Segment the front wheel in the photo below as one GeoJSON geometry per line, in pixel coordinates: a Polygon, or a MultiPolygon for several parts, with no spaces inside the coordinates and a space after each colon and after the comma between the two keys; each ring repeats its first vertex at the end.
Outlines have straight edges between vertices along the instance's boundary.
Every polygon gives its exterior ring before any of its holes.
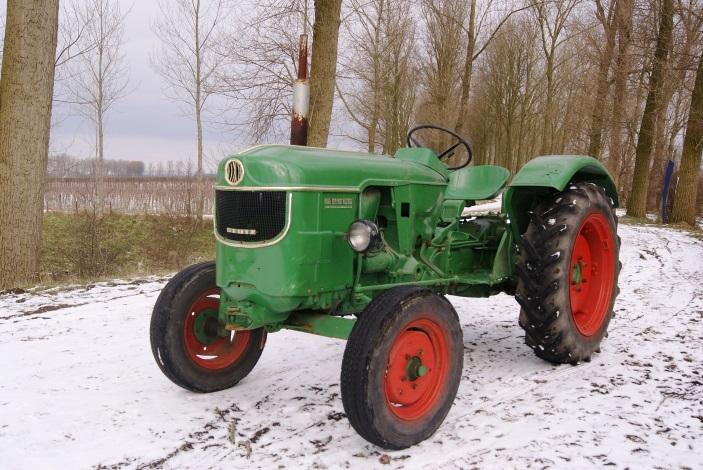
{"type": "Polygon", "coordinates": [[[616,233],[617,221],[612,205],[603,188],[592,183],[573,183],[565,190],[539,205],[531,214],[531,223],[523,236],[520,256],[516,266],[517,282],[516,299],[522,307],[519,322],[525,332],[526,342],[540,358],[557,363],[575,363],[589,360],[594,352],[598,352],[613,313],[613,307],[618,291],[617,282],[620,269],[619,255],[620,241],[616,233]]]}
{"type": "Polygon", "coordinates": [[[353,328],[344,353],[341,378],[342,405],[353,428],[369,442],[388,449],[403,449],[429,438],[443,422],[455,398],[461,377],[463,362],[463,344],[461,327],[455,310],[445,298],[427,289],[415,287],[398,287],[385,292],[371,302],[353,328]]]}
{"type": "Polygon", "coordinates": [[[232,332],[224,330],[218,320],[219,290],[216,285],[214,261],[188,267],[176,275],[167,283],[157,300],[152,314],[150,336],[153,355],[161,371],[174,383],[188,390],[196,392],[213,392],[232,387],[249,374],[258,361],[265,345],[266,331],[262,328],[256,330],[232,332]]]}

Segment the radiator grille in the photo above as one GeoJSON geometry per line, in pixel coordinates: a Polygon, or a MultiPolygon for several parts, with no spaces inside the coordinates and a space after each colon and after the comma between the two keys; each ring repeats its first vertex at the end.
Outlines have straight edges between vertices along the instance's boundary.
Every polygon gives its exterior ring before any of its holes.
{"type": "Polygon", "coordinates": [[[216,227],[219,235],[228,240],[239,242],[261,242],[273,239],[284,229],[286,220],[286,193],[281,191],[216,191],[215,206],[216,227]]]}

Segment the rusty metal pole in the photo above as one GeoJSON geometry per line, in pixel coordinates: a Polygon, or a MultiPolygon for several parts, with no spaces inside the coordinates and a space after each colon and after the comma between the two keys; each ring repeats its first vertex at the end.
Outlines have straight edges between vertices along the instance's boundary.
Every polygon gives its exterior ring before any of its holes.
{"type": "Polygon", "coordinates": [[[299,41],[299,57],[298,76],[293,85],[293,104],[291,126],[290,144],[305,146],[307,142],[309,102],[310,93],[309,82],[307,78],[308,59],[307,48],[307,34],[301,34],[299,41]]]}

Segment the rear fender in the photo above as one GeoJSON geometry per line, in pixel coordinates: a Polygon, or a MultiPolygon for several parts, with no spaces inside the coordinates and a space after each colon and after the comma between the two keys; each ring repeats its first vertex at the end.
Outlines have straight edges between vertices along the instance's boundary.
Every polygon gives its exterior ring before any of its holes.
{"type": "Polygon", "coordinates": [[[575,182],[590,181],[603,187],[615,206],[618,207],[618,197],[615,185],[607,170],[598,160],[587,156],[564,155],[538,157],[527,163],[515,176],[503,196],[503,212],[508,214],[515,239],[525,232],[529,223],[529,212],[535,208],[542,200],[556,193],[564,190],[569,183],[575,182]]]}

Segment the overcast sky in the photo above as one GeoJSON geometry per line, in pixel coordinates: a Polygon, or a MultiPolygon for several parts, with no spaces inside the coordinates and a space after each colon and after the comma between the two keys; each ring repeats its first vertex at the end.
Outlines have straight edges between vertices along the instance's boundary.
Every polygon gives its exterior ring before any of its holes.
{"type": "MultiPolygon", "coordinates": [[[[150,26],[158,11],[156,0],[118,0],[123,12],[129,11],[125,21],[124,47],[125,63],[129,71],[130,93],[115,104],[108,114],[105,132],[105,157],[112,159],[142,160],[148,162],[195,159],[195,125],[192,117],[184,115],[182,106],[169,100],[164,93],[162,79],[149,64],[149,56],[159,47],[159,43],[150,26]]],[[[82,157],[92,156],[94,152],[94,133],[93,124],[80,117],[72,116],[70,106],[63,105],[55,109],[57,122],[52,130],[51,152],[63,152],[82,157]]],[[[230,134],[206,125],[206,160],[216,161],[225,153],[234,152],[243,146],[236,143],[230,134]]]]}

